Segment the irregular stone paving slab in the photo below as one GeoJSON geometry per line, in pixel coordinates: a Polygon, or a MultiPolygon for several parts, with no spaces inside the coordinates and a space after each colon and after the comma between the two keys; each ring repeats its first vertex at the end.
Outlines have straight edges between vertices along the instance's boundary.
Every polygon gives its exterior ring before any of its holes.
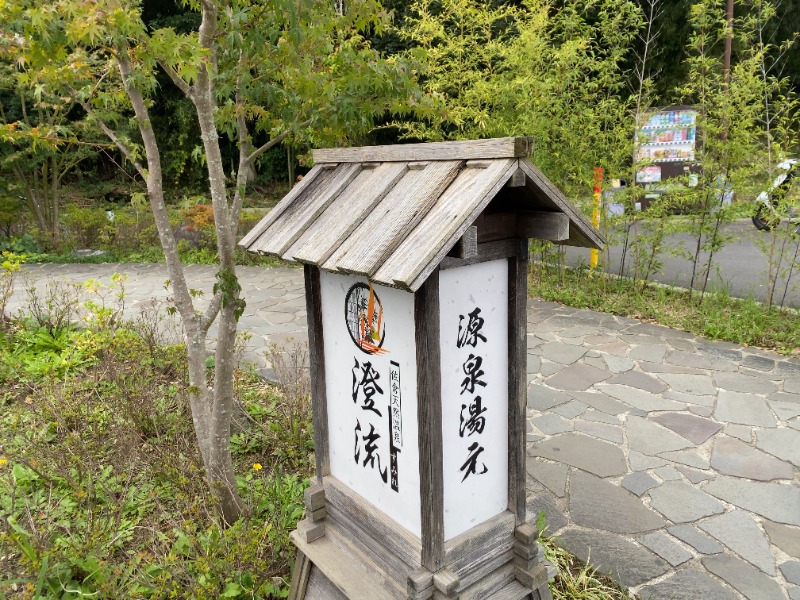
{"type": "Polygon", "coordinates": [[[628,355],[630,359],[646,361],[653,363],[657,363],[663,361],[665,355],[669,348],[665,345],[661,344],[643,344],[632,347],[628,355]]]}
{"type": "Polygon", "coordinates": [[[528,451],[529,456],[538,456],[569,465],[589,472],[601,477],[608,477],[628,472],[623,452],[619,447],[584,435],[573,433],[564,433],[540,442],[534,443],[528,451]]]}
{"type": "Polygon", "coordinates": [[[768,396],[768,400],[787,403],[791,403],[800,405],[800,393],[777,392],[768,396]]]}
{"type": "Polygon", "coordinates": [[[733,592],[720,584],[717,580],[705,573],[692,569],[687,569],[678,572],[674,575],[658,583],[642,587],[637,595],[643,600],[738,600],[738,596],[733,592]]]}
{"type": "Polygon", "coordinates": [[[795,485],[776,483],[755,482],[743,479],[723,476],[719,476],[713,480],[703,485],[702,489],[709,494],[749,511],[754,512],[775,522],[791,525],[800,525],[800,489],[795,485]]]}
{"type": "Polygon", "coordinates": [[[541,361],[540,357],[533,355],[529,354],[527,355],[526,374],[530,375],[539,373],[541,366],[541,361]]]}
{"type": "Polygon", "coordinates": [[[713,407],[697,406],[689,406],[688,409],[691,413],[697,416],[706,417],[710,417],[713,412],[713,407]]]}
{"type": "Polygon", "coordinates": [[[648,490],[659,484],[654,478],[644,471],[640,471],[638,472],[630,473],[623,478],[621,485],[626,489],[638,496],[640,496],[648,490]]]}
{"type": "Polygon", "coordinates": [[[636,451],[631,451],[628,458],[631,470],[636,471],[643,471],[648,469],[660,467],[666,464],[665,460],[660,458],[648,456],[636,451]]]}
{"type": "Polygon", "coordinates": [[[571,396],[565,392],[559,390],[555,390],[538,384],[532,384],[528,387],[527,396],[527,404],[528,408],[544,411],[572,400],[571,396]]]}
{"type": "Polygon", "coordinates": [[[800,600],[800,587],[791,587],[789,590],[789,596],[790,600],[800,600]]]}
{"type": "Polygon", "coordinates": [[[716,401],[716,395],[700,395],[690,394],[673,390],[669,390],[663,394],[663,397],[680,402],[705,407],[713,407],[716,401]]]}
{"type": "Polygon", "coordinates": [[[559,498],[563,498],[565,494],[568,466],[563,464],[550,462],[539,458],[528,458],[526,466],[527,472],[559,498]]]}
{"type": "Polygon", "coordinates": [[[528,499],[526,507],[526,512],[528,516],[528,521],[538,525],[540,515],[543,515],[545,527],[543,531],[549,535],[553,535],[568,523],[567,519],[558,507],[556,503],[550,494],[544,492],[528,499]]]}
{"type": "Polygon", "coordinates": [[[645,391],[624,385],[608,384],[601,384],[596,386],[596,389],[613,397],[635,408],[645,412],[671,410],[679,410],[686,407],[679,403],[645,391]]]}
{"type": "Polygon", "coordinates": [[[800,585],[800,561],[788,561],[780,564],[780,570],[786,580],[791,583],[800,585]]]}
{"type": "Polygon", "coordinates": [[[554,342],[543,344],[540,349],[541,351],[541,356],[551,361],[566,365],[570,365],[574,363],[586,353],[587,349],[576,346],[554,342]]]}
{"type": "Polygon", "coordinates": [[[586,365],[580,364],[574,364],[561,370],[557,373],[546,380],[547,384],[557,389],[585,391],[594,384],[609,378],[612,374],[609,372],[586,365]]]}
{"type": "Polygon", "coordinates": [[[606,353],[601,355],[601,359],[604,363],[609,371],[615,373],[619,373],[627,371],[635,367],[634,362],[628,358],[606,353]]]}
{"type": "Polygon", "coordinates": [[[742,346],[736,343],[722,340],[711,341],[696,337],[694,338],[697,343],[698,350],[705,353],[726,358],[737,361],[742,359],[742,346]]]}
{"type": "Polygon", "coordinates": [[[776,365],[776,369],[775,370],[776,374],[781,375],[787,377],[800,377],[800,363],[794,362],[790,359],[788,360],[779,361],[776,365]]]}
{"type": "Polygon", "coordinates": [[[626,343],[622,341],[612,343],[608,344],[602,344],[595,346],[595,350],[599,351],[604,353],[611,354],[622,357],[626,356],[628,350],[630,346],[626,343]]]}
{"type": "Polygon", "coordinates": [[[608,414],[595,409],[590,409],[582,415],[582,420],[612,425],[618,425],[620,422],[618,416],[608,414]]]}
{"type": "Polygon", "coordinates": [[[670,429],[683,437],[692,441],[697,445],[701,445],[709,438],[722,428],[722,425],[711,420],[682,413],[665,413],[650,418],[661,425],[670,429]]]}
{"type": "Polygon", "coordinates": [[[800,376],[793,376],[786,377],[783,382],[783,391],[789,393],[800,394],[800,376]]]}
{"type": "Polygon", "coordinates": [[[768,405],[779,420],[785,421],[800,416],[800,403],[775,401],[768,399],[768,405]]]}
{"type": "Polygon", "coordinates": [[[710,375],[702,374],[666,373],[657,373],[658,377],[671,387],[672,390],[698,396],[716,395],[717,390],[710,375]]]}
{"type": "Polygon", "coordinates": [[[655,469],[654,473],[663,481],[673,481],[681,479],[681,474],[673,467],[669,465],[655,469]]]}
{"type": "Polygon", "coordinates": [[[662,532],[656,532],[635,538],[655,553],[675,567],[689,560],[693,557],[692,553],[685,549],[673,538],[662,532]]]}
{"type": "Polygon", "coordinates": [[[721,436],[715,440],[711,458],[711,466],[720,473],[733,476],[766,481],[777,479],[794,479],[794,469],[791,464],[778,459],[771,455],[756,449],[740,440],[724,436],[721,436]]]}
{"type": "Polygon", "coordinates": [[[552,411],[568,419],[572,419],[584,413],[588,408],[588,406],[576,400],[573,400],[569,402],[553,408],[552,411]]]}
{"type": "Polygon", "coordinates": [[[729,359],[718,357],[696,352],[676,351],[669,351],[665,358],[666,362],[675,366],[723,371],[735,372],[737,368],[729,359]]]}
{"type": "Polygon", "coordinates": [[[640,389],[655,394],[659,394],[669,389],[662,381],[654,377],[638,371],[627,371],[627,372],[617,375],[608,381],[608,383],[622,385],[640,389]]]}
{"type": "Polygon", "coordinates": [[[646,455],[653,456],[666,451],[680,450],[694,445],[685,438],[645,418],[630,416],[626,420],[626,425],[629,448],[646,455]]]}
{"type": "Polygon", "coordinates": [[[660,456],[674,462],[701,469],[707,469],[709,466],[709,459],[704,456],[701,456],[696,450],[678,450],[680,451],[667,452],[660,454],[660,456]]]}
{"type": "Polygon", "coordinates": [[[627,413],[643,415],[647,413],[645,413],[629,406],[612,398],[606,394],[594,392],[573,392],[572,395],[580,401],[606,414],[615,416],[627,413]]]}
{"type": "Polygon", "coordinates": [[[651,531],[665,525],[663,518],[655,512],[644,506],[636,496],[625,490],[600,478],[581,471],[573,471],[570,475],[569,509],[571,518],[575,524],[594,529],[618,533],[626,533],[630,534],[651,531]]]}
{"type": "Polygon", "coordinates": [[[777,391],[777,385],[773,382],[769,380],[741,375],[737,373],[726,373],[716,372],[713,376],[716,383],[719,388],[729,391],[762,394],[769,394],[777,391]]]}
{"type": "Polygon", "coordinates": [[[771,371],[775,366],[775,360],[773,359],[755,355],[747,355],[742,359],[741,366],[743,367],[760,371],[771,371]]]}
{"type": "Polygon", "coordinates": [[[722,554],[702,558],[702,563],[707,569],[725,581],[745,596],[749,600],[786,600],[781,587],[775,580],[759,571],[745,562],[734,557],[722,554]]]}
{"type": "Polygon", "coordinates": [[[575,420],[574,425],[576,430],[596,438],[601,439],[618,444],[622,444],[624,440],[623,435],[623,431],[621,427],[603,422],[596,422],[584,420],[575,420]]]}
{"type": "Polygon", "coordinates": [[[707,519],[699,523],[698,527],[711,535],[746,560],[764,572],[772,576],[776,575],[775,561],[765,536],[752,517],[744,511],[736,509],[730,512],[707,519]]]}
{"type": "Polygon", "coordinates": [[[668,563],[647,549],[617,534],[589,531],[573,528],[569,528],[559,533],[559,539],[565,548],[584,562],[588,562],[601,573],[609,574],[616,580],[629,587],[640,585],[667,572],[670,567],[668,563]]]}
{"type": "Polygon", "coordinates": [[[754,395],[735,392],[720,391],[714,416],[718,421],[763,427],[774,427],[777,421],[769,409],[764,399],[754,395]]]}
{"type": "Polygon", "coordinates": [[[713,478],[712,474],[705,473],[691,469],[686,467],[678,466],[677,470],[682,474],[692,483],[696,484],[713,478]]]}
{"type": "Polygon", "coordinates": [[[773,522],[767,519],[763,519],[762,524],[771,542],[789,555],[800,559],[800,528],[797,528],[773,522]]]}
{"type": "Polygon", "coordinates": [[[661,374],[690,374],[701,375],[705,373],[702,370],[690,368],[691,367],[678,367],[661,362],[653,363],[646,361],[639,361],[639,365],[643,372],[661,374]]]}
{"type": "Polygon", "coordinates": [[[542,359],[540,369],[540,375],[544,377],[548,377],[557,373],[565,368],[562,364],[553,362],[548,360],[542,359]]]}
{"type": "Polygon", "coordinates": [[[573,428],[573,424],[569,421],[555,414],[549,413],[533,418],[532,420],[533,425],[546,435],[551,435],[571,431],[573,428]]]}
{"type": "MultiPolygon", "coordinates": [[[[756,446],[778,458],[791,462],[797,467],[800,467],[800,432],[790,429],[773,429],[769,430],[756,431],[756,446]]],[[[794,475],[790,475],[786,478],[792,478],[794,475]]]]}
{"type": "Polygon", "coordinates": [[[727,424],[724,429],[723,432],[728,436],[738,439],[747,443],[751,443],[753,439],[753,428],[747,426],[736,424],[727,424]]]}
{"type": "Polygon", "coordinates": [[[678,523],[694,522],[702,518],[724,512],[724,505],[720,502],[694,486],[681,481],[669,481],[664,483],[659,487],[650,490],[651,506],[673,522],[678,523]]]}
{"type": "Polygon", "coordinates": [[[668,532],[691,546],[700,553],[705,554],[717,554],[724,550],[723,546],[717,541],[701,532],[695,527],[691,525],[686,524],[682,525],[678,525],[668,528],[668,532]]]}

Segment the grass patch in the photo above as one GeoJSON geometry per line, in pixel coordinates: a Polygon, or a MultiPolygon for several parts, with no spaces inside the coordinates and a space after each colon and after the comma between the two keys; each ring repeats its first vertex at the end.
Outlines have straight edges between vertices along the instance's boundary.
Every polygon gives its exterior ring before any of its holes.
{"type": "Polygon", "coordinates": [[[33,318],[6,323],[0,330],[0,514],[0,598],[67,599],[85,597],[104,599],[137,598],[282,598],[288,594],[289,571],[294,552],[288,536],[303,513],[303,492],[313,465],[310,415],[293,407],[294,398],[247,371],[237,373],[236,392],[246,417],[231,441],[240,492],[247,505],[244,517],[227,529],[217,521],[191,423],[184,347],[154,343],[150,330],[130,323],[117,324],[92,311],[81,328],[33,318]]]}
{"type": "Polygon", "coordinates": [[[721,293],[708,293],[701,299],[698,293],[692,294],[687,290],[616,277],[583,269],[551,267],[540,263],[534,265],[529,278],[529,295],[579,308],[587,308],[612,314],[634,318],[686,331],[702,337],[770,349],[789,355],[798,353],[800,345],[800,311],[770,307],[752,300],[737,299],[721,293]]]}

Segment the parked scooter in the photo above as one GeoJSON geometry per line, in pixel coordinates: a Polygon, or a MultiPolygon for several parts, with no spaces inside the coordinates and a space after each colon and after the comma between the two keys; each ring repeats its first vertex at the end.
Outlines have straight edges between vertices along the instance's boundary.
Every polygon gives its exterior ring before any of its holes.
{"type": "MultiPolygon", "coordinates": [[[[777,209],[781,200],[783,199],[790,188],[792,179],[800,172],[800,159],[787,159],[776,165],[782,172],[776,177],[769,189],[760,193],[756,199],[757,205],[756,213],[752,218],[752,222],[757,229],[764,231],[769,231],[780,225],[781,217],[777,209]]],[[[800,219],[794,218],[789,221],[796,224],[800,219]]],[[[800,227],[794,232],[800,235],[800,227]]]]}

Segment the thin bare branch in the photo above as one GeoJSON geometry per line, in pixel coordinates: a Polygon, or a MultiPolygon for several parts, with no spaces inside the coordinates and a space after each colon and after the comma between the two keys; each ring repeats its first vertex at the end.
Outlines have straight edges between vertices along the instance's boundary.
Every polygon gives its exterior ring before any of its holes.
{"type": "Polygon", "coordinates": [[[98,117],[90,105],[84,101],[80,101],[80,105],[88,114],[92,115],[98,125],[103,132],[114,144],[134,167],[143,179],[147,180],[147,174],[143,166],[136,160],[131,151],[116,134],[115,132],[108,127],[102,119],[98,117]]]}
{"type": "Polygon", "coordinates": [[[158,63],[162,70],[169,76],[172,81],[182,92],[187,98],[192,99],[194,94],[194,90],[179,74],[173,67],[159,60],[158,63]]]}
{"type": "Polygon", "coordinates": [[[284,132],[263,145],[250,154],[247,158],[247,162],[250,163],[256,158],[288,137],[293,132],[309,125],[313,120],[309,119],[288,129],[284,132]]]}

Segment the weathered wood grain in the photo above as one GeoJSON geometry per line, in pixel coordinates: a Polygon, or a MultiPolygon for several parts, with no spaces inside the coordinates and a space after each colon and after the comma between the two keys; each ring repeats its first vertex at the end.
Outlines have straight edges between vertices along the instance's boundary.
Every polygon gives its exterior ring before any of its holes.
{"type": "Polygon", "coordinates": [[[456,176],[463,165],[462,161],[435,161],[422,170],[408,172],[389,193],[323,266],[327,269],[335,268],[346,273],[354,273],[372,277],[387,258],[416,226],[456,176]]]}
{"type": "Polygon", "coordinates": [[[465,168],[431,207],[414,229],[404,232],[404,238],[394,251],[372,277],[377,281],[415,291],[450,250],[500,189],[516,167],[516,159],[494,161],[489,167],[479,169],[465,168]]]}
{"type": "Polygon", "coordinates": [[[517,228],[517,235],[523,238],[538,239],[554,241],[564,241],[569,239],[570,235],[570,220],[568,215],[559,212],[525,211],[517,213],[518,217],[517,228]]]}
{"type": "Polygon", "coordinates": [[[594,228],[589,220],[570,202],[566,198],[560,190],[548,180],[540,170],[528,160],[522,158],[519,162],[520,168],[526,173],[526,186],[545,207],[555,208],[568,215],[572,225],[570,229],[570,237],[564,243],[577,246],[601,249],[605,243],[603,236],[594,228]]]}
{"type": "Polygon", "coordinates": [[[304,600],[306,597],[306,591],[312,564],[302,552],[298,550],[296,554],[290,591],[288,600],[304,600]]]}
{"type": "Polygon", "coordinates": [[[403,144],[395,145],[321,149],[312,151],[315,163],[335,163],[373,161],[413,161],[436,160],[465,160],[527,157],[533,152],[533,139],[529,137],[510,137],[481,140],[426,143],[420,144],[403,144]]]}
{"type": "Polygon", "coordinates": [[[448,255],[456,258],[465,259],[476,258],[478,254],[477,227],[473,226],[469,226],[465,232],[448,255]]]}
{"type": "Polygon", "coordinates": [[[527,345],[526,338],[527,304],[528,250],[528,239],[518,239],[518,256],[508,259],[509,268],[508,311],[508,390],[509,422],[508,457],[509,471],[508,488],[509,508],[516,516],[516,524],[520,525],[526,522],[526,427],[527,345]]]}
{"type": "Polygon", "coordinates": [[[525,173],[521,169],[517,169],[511,177],[505,187],[522,187],[526,184],[525,173]]]}
{"type": "Polygon", "coordinates": [[[436,572],[444,565],[444,501],[442,451],[443,446],[442,433],[440,320],[439,272],[435,269],[414,296],[417,379],[420,478],[422,550],[421,565],[432,572],[436,572]]]}
{"type": "Polygon", "coordinates": [[[468,259],[464,259],[453,257],[445,257],[439,265],[440,270],[455,268],[483,262],[516,256],[519,251],[518,237],[508,239],[479,244],[477,256],[468,259]]]}
{"type": "Polygon", "coordinates": [[[357,164],[344,164],[335,168],[313,192],[301,196],[279,216],[265,232],[258,249],[265,252],[282,256],[286,251],[336,198],[350,183],[361,170],[361,166],[357,164]]]}
{"type": "Polygon", "coordinates": [[[312,565],[306,592],[303,600],[349,600],[325,575],[320,569],[312,565]]]}
{"type": "Polygon", "coordinates": [[[388,561],[394,563],[399,571],[402,564],[415,569],[420,566],[421,545],[418,538],[375,508],[333,476],[327,476],[324,485],[326,493],[328,516],[340,520],[344,525],[357,526],[371,541],[375,541],[381,547],[371,546],[375,551],[392,557],[388,561]]]}
{"type": "Polygon", "coordinates": [[[283,255],[284,259],[317,265],[323,264],[335,250],[339,248],[352,233],[385,197],[389,190],[393,188],[407,170],[406,163],[384,163],[374,168],[362,170],[357,176],[283,255]]]}
{"type": "Polygon", "coordinates": [[[466,578],[483,563],[513,550],[514,538],[515,515],[509,511],[504,512],[465,532],[446,543],[444,564],[448,565],[458,576],[466,578]]]}
{"type": "Polygon", "coordinates": [[[519,582],[514,581],[493,594],[484,600],[531,600],[531,590],[522,586],[519,582]]]}
{"type": "Polygon", "coordinates": [[[300,196],[310,193],[326,178],[321,176],[331,169],[335,165],[325,164],[317,164],[301,181],[297,183],[281,201],[254,227],[245,235],[239,243],[240,246],[251,251],[251,247],[272,224],[300,196]]]}
{"type": "Polygon", "coordinates": [[[514,573],[512,564],[510,562],[478,581],[468,588],[462,589],[459,594],[459,600],[484,600],[514,583],[514,573]]]}
{"type": "Polygon", "coordinates": [[[291,539],[299,551],[303,552],[308,558],[348,600],[374,600],[378,599],[395,600],[406,600],[405,589],[401,588],[390,574],[377,567],[370,557],[352,546],[333,530],[330,535],[310,543],[306,543],[295,532],[291,534],[291,539]]]}
{"type": "Polygon", "coordinates": [[[320,480],[330,472],[328,441],[328,424],[326,386],[325,382],[326,374],[324,355],[324,336],[322,318],[322,307],[320,273],[317,267],[306,265],[304,271],[306,298],[307,326],[309,341],[309,360],[312,402],[312,420],[314,428],[314,434],[316,474],[320,480]]]}

